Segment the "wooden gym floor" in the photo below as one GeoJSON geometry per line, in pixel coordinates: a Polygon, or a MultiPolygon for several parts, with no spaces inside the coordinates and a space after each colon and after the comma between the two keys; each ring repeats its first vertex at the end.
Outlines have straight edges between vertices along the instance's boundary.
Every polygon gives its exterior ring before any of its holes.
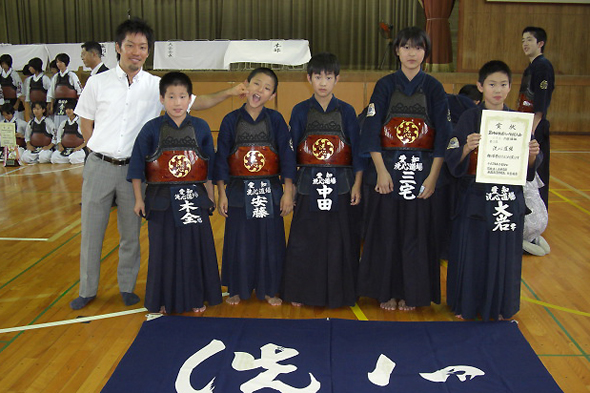
{"type": "MultiPolygon", "coordinates": [[[[146,315],[139,305],[127,307],[122,304],[116,281],[118,238],[116,212],[112,212],[104,244],[100,286],[97,299],[84,309],[74,312],[67,304],[78,295],[82,166],[41,164],[14,168],[0,168],[0,392],[68,392],[99,392],[134,339],[146,315]],[[11,328],[64,321],[69,322],[30,330],[6,331],[11,328]],[[119,312],[127,314],[78,323],[68,323],[81,317],[96,317],[119,312]]],[[[552,137],[550,208],[550,222],[544,236],[551,246],[551,253],[544,257],[524,256],[523,267],[521,311],[515,316],[521,330],[541,360],[565,392],[590,392],[590,194],[590,136],[569,136],[557,135],[552,137]]],[[[381,310],[375,300],[362,298],[355,307],[332,310],[310,307],[295,308],[288,304],[274,307],[254,299],[232,306],[224,304],[208,308],[203,317],[286,318],[335,318],[401,321],[457,321],[444,302],[444,282],[447,268],[442,264],[443,304],[408,312],[381,310]]],[[[141,234],[142,262],[136,292],[144,299],[147,267],[147,225],[143,225],[141,234]]],[[[223,219],[215,213],[213,224],[219,258],[223,239],[223,219]]]]}

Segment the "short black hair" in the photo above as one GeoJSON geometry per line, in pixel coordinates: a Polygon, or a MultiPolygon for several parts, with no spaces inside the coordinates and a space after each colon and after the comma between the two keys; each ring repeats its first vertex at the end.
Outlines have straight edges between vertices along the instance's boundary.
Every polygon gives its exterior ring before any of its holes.
{"type": "Polygon", "coordinates": [[[336,55],[332,53],[326,52],[320,52],[322,53],[315,54],[310,60],[307,65],[307,73],[310,77],[314,74],[321,74],[321,72],[332,73],[336,76],[338,76],[340,72],[340,65],[336,55]]]}
{"type": "MultiPolygon", "coordinates": [[[[145,20],[136,17],[126,20],[117,27],[115,35],[115,41],[121,49],[124,40],[128,34],[141,34],[145,36],[148,42],[148,49],[150,52],[154,42],[154,31],[145,20]]],[[[117,59],[120,59],[120,56],[117,52],[117,59]]]]}
{"type": "Polygon", "coordinates": [[[461,95],[467,96],[469,98],[473,101],[481,101],[483,95],[479,90],[476,85],[472,84],[468,84],[463,86],[460,90],[458,94],[461,95]]]}
{"type": "Polygon", "coordinates": [[[547,34],[545,30],[543,28],[539,27],[532,26],[528,26],[523,29],[521,36],[528,32],[529,33],[536,38],[537,42],[542,42],[544,43],[542,47],[541,48],[541,52],[543,52],[546,46],[547,40],[547,34]]]}
{"type": "Polygon", "coordinates": [[[40,58],[36,57],[36,58],[31,59],[28,64],[28,66],[32,67],[35,71],[40,72],[44,71],[43,70],[43,62],[40,58]]]}
{"type": "Polygon", "coordinates": [[[32,75],[32,74],[29,69],[29,64],[25,64],[23,67],[22,74],[27,77],[32,75]]]}
{"type": "Polygon", "coordinates": [[[422,29],[416,26],[407,27],[399,31],[399,32],[393,44],[394,48],[399,48],[409,43],[414,46],[420,47],[424,49],[425,53],[424,60],[429,57],[431,49],[431,42],[429,37],[427,33],[422,29]]]}
{"type": "Polygon", "coordinates": [[[63,62],[66,66],[68,66],[70,62],[70,58],[68,54],[64,53],[60,53],[55,57],[56,62],[59,61],[63,62]]]}
{"type": "Polygon", "coordinates": [[[8,102],[6,103],[5,103],[1,106],[0,107],[0,113],[5,113],[14,114],[15,112],[14,105],[8,102]]]}
{"type": "Polygon", "coordinates": [[[57,65],[57,61],[55,59],[53,60],[49,63],[49,68],[52,69],[58,69],[57,65]]]}
{"type": "Polygon", "coordinates": [[[512,82],[512,74],[510,69],[508,65],[502,61],[498,60],[493,60],[484,64],[479,71],[478,82],[483,85],[486,78],[490,75],[494,73],[499,72],[506,74],[509,80],[510,85],[512,82]]]}
{"type": "Polygon", "coordinates": [[[31,110],[35,108],[35,106],[40,106],[43,110],[43,114],[46,114],[47,104],[45,101],[35,101],[31,103],[31,110]]]}
{"type": "Polygon", "coordinates": [[[87,41],[81,45],[81,49],[82,48],[88,52],[93,52],[98,55],[99,58],[102,57],[102,47],[99,42],[93,41],[87,41]]]}
{"type": "Polygon", "coordinates": [[[164,75],[160,80],[159,85],[160,96],[164,97],[169,86],[182,86],[186,87],[188,94],[191,95],[192,93],[192,82],[188,76],[184,73],[180,72],[169,72],[164,75]]]}
{"type": "Polygon", "coordinates": [[[252,78],[256,75],[261,73],[266,75],[272,78],[274,82],[274,87],[273,94],[277,91],[278,83],[278,78],[275,72],[270,69],[271,68],[263,67],[259,67],[252,71],[249,75],[247,79],[248,82],[250,82],[252,78]]]}
{"type": "Polygon", "coordinates": [[[67,102],[66,100],[65,106],[64,104],[65,109],[70,109],[74,110],[77,104],[77,100],[68,100],[67,102]]]}
{"type": "Polygon", "coordinates": [[[0,65],[1,63],[5,63],[10,67],[8,68],[12,67],[13,60],[11,56],[8,54],[4,54],[0,56],[0,65]]]}

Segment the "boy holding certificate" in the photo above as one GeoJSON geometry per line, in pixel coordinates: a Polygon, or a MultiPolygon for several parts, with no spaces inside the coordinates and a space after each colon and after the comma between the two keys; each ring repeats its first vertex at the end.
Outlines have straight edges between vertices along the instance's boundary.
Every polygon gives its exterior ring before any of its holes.
{"type": "MultiPolygon", "coordinates": [[[[480,69],[477,87],[483,94],[483,102],[462,114],[446,149],[445,159],[452,175],[459,178],[459,198],[453,228],[447,276],[447,302],[458,318],[473,319],[479,316],[485,321],[510,318],[519,311],[523,228],[525,209],[522,186],[505,184],[479,183],[475,181],[478,148],[481,138],[479,131],[483,110],[509,111],[504,102],[511,88],[511,72],[508,66],[500,61],[490,61],[480,69]]],[[[529,142],[528,165],[528,174],[533,176],[539,150],[539,143],[534,139],[529,142]]]]}

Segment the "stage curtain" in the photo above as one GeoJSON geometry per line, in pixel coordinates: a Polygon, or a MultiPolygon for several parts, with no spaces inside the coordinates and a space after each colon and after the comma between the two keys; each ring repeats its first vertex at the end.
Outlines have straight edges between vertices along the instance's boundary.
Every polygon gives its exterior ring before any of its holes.
{"type": "Polygon", "coordinates": [[[438,72],[446,72],[453,71],[452,45],[449,18],[452,11],[455,0],[421,0],[426,17],[426,31],[431,38],[432,48],[431,54],[425,63],[425,69],[429,71],[438,72]]]}
{"type": "Polygon", "coordinates": [[[116,26],[130,15],[146,19],[154,27],[156,40],[233,39],[309,39],[312,52],[331,51],[338,55],[343,69],[376,69],[384,55],[389,54],[390,60],[396,58],[388,52],[387,40],[379,34],[379,21],[393,25],[393,34],[402,28],[413,25],[423,25],[423,11],[416,0],[179,0],[5,0],[0,3],[0,42],[16,44],[85,42],[89,40],[113,41],[116,26]]]}

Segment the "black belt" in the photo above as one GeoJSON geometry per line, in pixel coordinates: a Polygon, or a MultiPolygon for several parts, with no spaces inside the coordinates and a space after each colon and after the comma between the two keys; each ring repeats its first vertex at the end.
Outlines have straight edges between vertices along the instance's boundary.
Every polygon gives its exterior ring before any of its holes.
{"type": "Polygon", "coordinates": [[[121,166],[123,166],[129,164],[130,160],[130,158],[122,159],[117,159],[107,156],[104,155],[100,153],[94,152],[94,153],[98,159],[108,162],[114,165],[121,166]]]}

